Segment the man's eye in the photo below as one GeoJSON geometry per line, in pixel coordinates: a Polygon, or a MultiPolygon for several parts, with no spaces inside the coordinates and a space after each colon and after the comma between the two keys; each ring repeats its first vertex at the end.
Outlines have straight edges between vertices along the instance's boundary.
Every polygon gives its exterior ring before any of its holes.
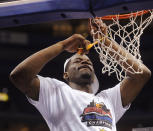
{"type": "Polygon", "coordinates": [[[79,61],[74,61],[74,63],[79,63],[81,61],[77,60],[79,61]]]}

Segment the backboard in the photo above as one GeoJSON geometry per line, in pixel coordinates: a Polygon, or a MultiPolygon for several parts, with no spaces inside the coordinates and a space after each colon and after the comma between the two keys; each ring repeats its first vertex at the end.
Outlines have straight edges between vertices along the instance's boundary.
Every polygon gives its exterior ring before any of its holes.
{"type": "Polygon", "coordinates": [[[139,10],[147,9],[151,9],[153,5],[153,0],[106,0],[55,0],[17,0],[13,1],[11,0],[4,2],[4,0],[0,3],[0,28],[15,26],[31,24],[39,23],[43,22],[59,20],[74,19],[79,19],[90,18],[96,16],[101,16],[120,13],[124,13],[139,10]]]}

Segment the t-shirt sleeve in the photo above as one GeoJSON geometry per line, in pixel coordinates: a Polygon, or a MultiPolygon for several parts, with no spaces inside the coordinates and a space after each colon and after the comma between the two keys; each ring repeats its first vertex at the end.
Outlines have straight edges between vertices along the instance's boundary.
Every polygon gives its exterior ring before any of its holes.
{"type": "Polygon", "coordinates": [[[57,95],[59,95],[59,88],[56,87],[58,87],[62,84],[64,83],[60,81],[58,81],[58,80],[47,77],[43,77],[38,75],[39,81],[40,79],[40,84],[39,99],[40,100],[36,101],[28,97],[27,98],[30,103],[36,107],[43,116],[46,119],[50,119],[47,117],[52,116],[52,115],[54,111],[54,107],[57,102],[57,95]]]}
{"type": "Polygon", "coordinates": [[[115,86],[116,87],[110,88],[108,89],[103,91],[103,93],[105,93],[112,106],[114,110],[115,116],[115,121],[117,124],[118,121],[129,108],[130,107],[130,103],[128,106],[124,107],[123,108],[121,97],[120,87],[120,83],[115,86]]]}

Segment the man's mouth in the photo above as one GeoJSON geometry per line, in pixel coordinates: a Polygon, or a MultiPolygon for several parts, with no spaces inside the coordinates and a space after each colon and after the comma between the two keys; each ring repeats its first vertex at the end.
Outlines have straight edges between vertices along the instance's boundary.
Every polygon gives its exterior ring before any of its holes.
{"type": "Polygon", "coordinates": [[[77,69],[79,70],[85,68],[89,69],[92,73],[92,70],[89,66],[85,65],[82,66],[81,66],[77,69]]]}

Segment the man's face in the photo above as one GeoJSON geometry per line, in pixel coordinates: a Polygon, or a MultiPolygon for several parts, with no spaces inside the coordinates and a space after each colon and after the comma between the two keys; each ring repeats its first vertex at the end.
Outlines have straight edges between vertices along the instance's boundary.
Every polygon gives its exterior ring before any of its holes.
{"type": "Polygon", "coordinates": [[[94,71],[92,63],[88,57],[85,55],[81,55],[78,54],[74,55],[71,59],[69,64],[68,65],[67,69],[69,80],[69,82],[73,82],[80,85],[84,85],[93,83],[94,77],[94,71]]]}

